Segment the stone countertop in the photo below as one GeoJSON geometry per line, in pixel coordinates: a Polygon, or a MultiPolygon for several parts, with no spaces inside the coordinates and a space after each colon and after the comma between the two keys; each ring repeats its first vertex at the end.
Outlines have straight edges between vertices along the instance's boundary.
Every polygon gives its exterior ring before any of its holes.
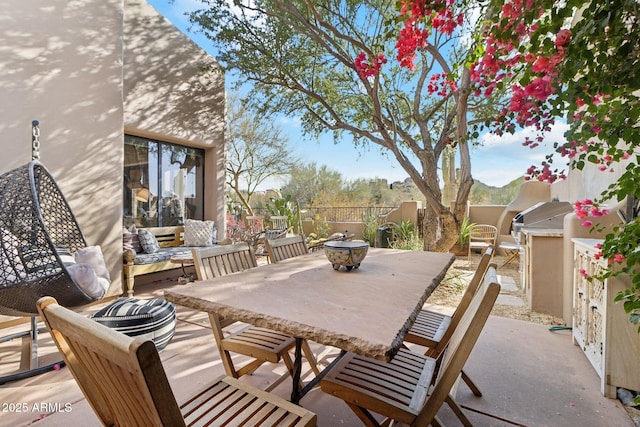
{"type": "Polygon", "coordinates": [[[448,253],[420,252],[371,248],[360,267],[351,271],[334,270],[322,251],[207,281],[197,282],[165,291],[165,298],[173,303],[286,333],[298,337],[382,360],[390,360],[401,346],[405,336],[426,300],[443,278],[455,257],[448,253]]]}
{"type": "Polygon", "coordinates": [[[552,228],[530,228],[522,227],[521,232],[527,235],[533,236],[544,237],[563,237],[564,233],[564,229],[552,228]]]}

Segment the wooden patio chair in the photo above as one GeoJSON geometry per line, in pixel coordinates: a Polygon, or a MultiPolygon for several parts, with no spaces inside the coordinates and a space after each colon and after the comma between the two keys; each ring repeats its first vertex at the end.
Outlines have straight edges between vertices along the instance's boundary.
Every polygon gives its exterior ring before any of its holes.
{"type": "MultiPolygon", "coordinates": [[[[411,426],[443,425],[436,415],[445,402],[449,404],[455,412],[458,407],[451,392],[488,318],[500,290],[495,269],[491,267],[487,272],[482,286],[475,295],[451,338],[447,349],[440,360],[412,352],[402,348],[389,363],[349,353],[342,358],[326,375],[320,383],[323,391],[344,400],[365,425],[370,426],[389,425],[392,419],[411,426]],[[378,413],[388,418],[380,424],[370,412],[378,413]]],[[[457,414],[466,425],[471,424],[463,413],[457,414]]]]}
{"type": "Polygon", "coordinates": [[[298,236],[287,237],[279,239],[267,239],[266,242],[267,252],[271,263],[275,263],[290,258],[302,255],[308,254],[309,251],[302,235],[296,235],[298,236]]]}
{"type": "Polygon", "coordinates": [[[495,247],[497,236],[497,227],[486,224],[474,224],[469,229],[468,256],[468,264],[471,265],[471,252],[476,249],[483,250],[490,246],[495,247]]]}
{"type": "Polygon", "coordinates": [[[274,230],[288,230],[288,220],[287,216],[271,216],[269,219],[271,223],[271,229],[274,230]]]}
{"type": "Polygon", "coordinates": [[[264,420],[266,425],[280,425],[315,426],[317,416],[311,412],[271,394],[232,378],[222,376],[179,406],[172,391],[154,343],[150,340],[129,337],[59,305],[53,297],[43,297],[37,303],[38,311],[76,381],[96,415],[105,426],[167,426],[206,425],[221,425],[228,422],[234,425],[252,424],[264,420]]]}
{"type": "MultiPolygon", "coordinates": [[[[222,318],[214,314],[209,314],[212,329],[226,373],[233,378],[238,378],[243,375],[252,373],[263,364],[267,362],[278,363],[282,360],[285,364],[289,375],[293,376],[293,364],[289,351],[295,348],[295,338],[273,330],[249,325],[235,332],[226,334],[222,329],[236,322],[231,319],[222,318]],[[254,359],[240,368],[236,368],[231,357],[231,353],[243,354],[254,359]]],[[[205,280],[243,271],[247,269],[257,267],[257,262],[251,246],[246,243],[207,248],[193,248],[192,250],[196,272],[198,280],[205,280]]],[[[307,341],[303,339],[302,350],[314,373],[318,376],[319,372],[315,358],[307,341]]],[[[269,392],[287,378],[286,373],[265,389],[269,392]]]]}
{"type": "MultiPolygon", "coordinates": [[[[416,344],[427,348],[425,355],[435,359],[439,358],[446,348],[454,332],[458,326],[464,314],[469,307],[474,296],[483,280],[491,261],[493,253],[493,246],[489,246],[484,252],[473,276],[464,293],[460,302],[451,316],[432,310],[421,310],[414,323],[405,338],[405,342],[416,344]]],[[[480,390],[466,374],[462,370],[462,378],[476,396],[481,396],[482,394],[480,390]]],[[[492,264],[494,268],[496,264],[492,264]]]]}

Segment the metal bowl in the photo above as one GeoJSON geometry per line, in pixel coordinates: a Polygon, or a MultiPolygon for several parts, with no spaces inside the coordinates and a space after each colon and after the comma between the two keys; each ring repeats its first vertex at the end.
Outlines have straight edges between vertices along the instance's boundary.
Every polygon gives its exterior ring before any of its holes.
{"type": "Polygon", "coordinates": [[[334,270],[339,270],[341,266],[345,267],[348,272],[355,268],[358,268],[368,252],[369,244],[366,242],[339,241],[324,242],[324,252],[329,261],[332,265],[334,270]]]}

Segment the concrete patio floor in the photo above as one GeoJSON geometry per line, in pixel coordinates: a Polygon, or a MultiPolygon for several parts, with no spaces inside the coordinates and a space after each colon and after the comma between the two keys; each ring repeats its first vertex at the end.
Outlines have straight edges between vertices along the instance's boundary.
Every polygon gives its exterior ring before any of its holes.
{"type": "MultiPolygon", "coordinates": [[[[549,326],[501,317],[491,316],[464,369],[484,393],[482,397],[475,397],[461,381],[456,397],[474,426],[571,426],[592,427],[611,426],[632,427],[636,425],[620,401],[604,397],[600,392],[600,379],[580,349],[573,345],[570,330],[551,332],[549,326]]],[[[63,368],[31,378],[0,385],[0,426],[91,426],[100,424],[67,369],[63,368]]],[[[205,314],[177,307],[178,319],[175,336],[160,355],[178,401],[185,399],[212,379],[225,373],[205,314]]],[[[357,426],[361,424],[342,401],[325,394],[318,387],[302,400],[303,406],[317,413],[319,426],[357,426]]],[[[0,374],[6,374],[16,369],[20,351],[20,339],[0,344],[0,374]]],[[[253,376],[245,376],[242,380],[263,388],[285,371],[282,365],[264,365],[253,376]]],[[[47,333],[40,335],[40,352],[43,364],[56,361],[56,351],[47,333]]],[[[146,298],[162,295],[163,289],[156,284],[136,285],[136,298],[146,298]]],[[[446,406],[438,413],[446,426],[462,425],[446,406]]],[[[335,349],[328,349],[312,343],[312,348],[329,360],[339,352],[335,349]]],[[[287,379],[273,391],[277,394],[288,399],[291,382],[287,379]]],[[[303,374],[312,375],[308,366],[303,366],[303,374]]],[[[27,329],[26,325],[14,329],[27,329]]],[[[95,307],[86,312],[96,311],[95,307]]]]}

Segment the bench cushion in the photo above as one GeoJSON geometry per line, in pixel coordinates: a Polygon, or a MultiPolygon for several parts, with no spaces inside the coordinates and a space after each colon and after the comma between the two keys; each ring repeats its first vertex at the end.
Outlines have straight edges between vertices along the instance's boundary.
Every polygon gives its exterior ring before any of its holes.
{"type": "Polygon", "coordinates": [[[175,333],[176,319],[175,305],[160,298],[141,300],[133,298],[120,298],[97,312],[91,316],[94,321],[132,337],[139,337],[150,339],[155,343],[158,350],[162,350],[169,342],[175,333]]]}
{"type": "Polygon", "coordinates": [[[154,253],[149,254],[143,253],[136,254],[134,260],[134,264],[138,265],[142,265],[151,264],[169,261],[172,256],[177,255],[187,255],[191,254],[192,247],[178,246],[176,247],[170,247],[162,248],[158,251],[154,253]]]}

